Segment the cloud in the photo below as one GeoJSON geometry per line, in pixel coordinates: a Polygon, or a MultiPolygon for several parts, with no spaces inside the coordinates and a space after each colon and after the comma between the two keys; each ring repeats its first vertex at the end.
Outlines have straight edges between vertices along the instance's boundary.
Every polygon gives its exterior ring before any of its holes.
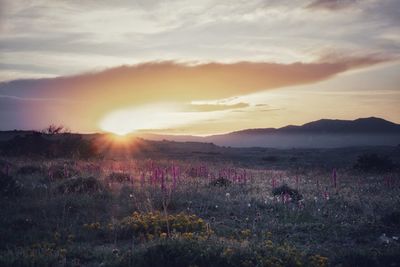
{"type": "Polygon", "coordinates": [[[41,79],[19,80],[0,83],[0,93],[8,95],[54,98],[100,98],[106,95],[122,101],[135,102],[145,100],[156,100],[160,99],[175,100],[220,99],[270,89],[293,85],[310,83],[329,78],[337,74],[350,70],[370,66],[391,60],[389,58],[377,55],[353,57],[324,56],[320,62],[284,64],[261,62],[216,63],[194,64],[188,64],[169,61],[143,63],[131,66],[124,66],[113,68],[98,72],[54,78],[41,79]]]}
{"type": "Polygon", "coordinates": [[[68,127],[85,131],[93,131],[97,129],[99,120],[107,114],[116,110],[123,108],[139,107],[145,105],[157,103],[179,103],[194,112],[218,111],[248,107],[246,103],[231,103],[201,104],[193,105],[193,101],[225,99],[282,87],[312,83],[326,79],[349,70],[370,66],[389,60],[379,56],[370,56],[347,58],[330,58],[325,62],[282,64],[262,62],[239,62],[230,64],[218,63],[194,64],[186,64],[174,62],[151,62],[130,66],[123,66],[93,73],[89,73],[73,76],[42,79],[19,80],[0,83],[0,94],[25,99],[34,98],[36,103],[38,99],[57,99],[49,103],[31,104],[32,109],[37,106],[46,111],[45,115],[33,116],[28,111],[20,116],[29,116],[34,120],[39,121],[46,117],[46,123],[63,121],[68,127]]]}
{"type": "Polygon", "coordinates": [[[240,102],[242,103],[232,104],[194,104],[188,105],[183,108],[183,111],[188,112],[210,112],[215,111],[232,110],[236,110],[246,108],[251,106],[247,103],[240,102]]]}
{"type": "Polygon", "coordinates": [[[306,8],[312,9],[316,9],[331,10],[331,11],[345,9],[350,7],[354,5],[358,2],[360,2],[357,0],[315,0],[306,6],[306,8]]]}

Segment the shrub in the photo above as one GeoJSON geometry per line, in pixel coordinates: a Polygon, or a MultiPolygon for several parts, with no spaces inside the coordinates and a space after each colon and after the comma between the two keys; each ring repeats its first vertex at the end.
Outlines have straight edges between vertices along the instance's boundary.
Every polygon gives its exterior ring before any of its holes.
{"type": "Polygon", "coordinates": [[[380,156],[376,154],[371,154],[367,153],[359,156],[354,166],[354,169],[364,172],[386,172],[390,171],[394,169],[394,165],[393,163],[388,157],[384,156],[380,156]]]}
{"type": "Polygon", "coordinates": [[[293,202],[296,202],[301,200],[302,199],[303,199],[302,195],[296,190],[289,187],[288,185],[284,184],[283,186],[277,187],[272,190],[272,194],[275,196],[289,195],[293,202]]]}
{"type": "Polygon", "coordinates": [[[1,172],[0,173],[0,196],[8,197],[15,196],[19,195],[21,193],[22,185],[16,180],[11,176],[5,174],[1,172]]]}
{"type": "Polygon", "coordinates": [[[107,178],[108,181],[112,182],[116,182],[121,183],[130,181],[130,175],[126,173],[118,172],[112,172],[107,178]]]}
{"type": "Polygon", "coordinates": [[[78,193],[99,193],[104,191],[104,187],[103,186],[96,178],[92,177],[74,177],[76,178],[72,178],[65,180],[58,185],[57,190],[58,192],[63,194],[78,193]]]}
{"type": "Polygon", "coordinates": [[[98,152],[93,141],[83,139],[80,135],[66,134],[55,135],[53,134],[32,133],[24,136],[16,136],[11,140],[0,142],[0,150],[2,154],[9,156],[29,156],[53,158],[68,158],[75,157],[87,159],[88,158],[97,156],[98,152]]]}
{"type": "Polygon", "coordinates": [[[219,177],[221,178],[216,179],[212,181],[211,181],[210,185],[213,186],[226,187],[231,185],[232,183],[231,181],[223,177],[219,177]]]}
{"type": "Polygon", "coordinates": [[[59,179],[70,178],[79,174],[77,170],[73,168],[74,167],[69,164],[65,163],[66,164],[61,164],[53,165],[48,169],[48,173],[51,177],[53,179],[59,179]]]}
{"type": "Polygon", "coordinates": [[[133,236],[147,239],[167,237],[167,233],[172,234],[181,234],[187,237],[203,236],[203,237],[209,233],[207,226],[203,219],[200,218],[195,215],[190,215],[182,213],[174,215],[168,215],[166,216],[158,212],[141,213],[135,212],[130,216],[126,217],[119,221],[116,227],[119,235],[122,238],[130,238],[133,236]]]}
{"type": "Polygon", "coordinates": [[[18,169],[17,174],[22,175],[30,175],[38,173],[41,173],[42,170],[39,167],[31,165],[26,165],[28,166],[22,166],[22,167],[18,169]]]}

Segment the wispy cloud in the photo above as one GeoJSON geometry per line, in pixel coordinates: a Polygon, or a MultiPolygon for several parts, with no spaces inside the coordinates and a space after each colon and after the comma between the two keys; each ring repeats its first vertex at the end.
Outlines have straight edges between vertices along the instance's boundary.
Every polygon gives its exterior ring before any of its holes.
{"type": "Polygon", "coordinates": [[[359,2],[359,0],[316,0],[307,5],[307,8],[314,9],[319,9],[334,10],[338,10],[348,8],[353,6],[359,2]]]}
{"type": "Polygon", "coordinates": [[[236,110],[246,108],[250,106],[248,103],[239,102],[241,103],[233,104],[193,104],[187,105],[183,107],[183,111],[188,112],[209,112],[213,111],[232,110],[236,110]]]}

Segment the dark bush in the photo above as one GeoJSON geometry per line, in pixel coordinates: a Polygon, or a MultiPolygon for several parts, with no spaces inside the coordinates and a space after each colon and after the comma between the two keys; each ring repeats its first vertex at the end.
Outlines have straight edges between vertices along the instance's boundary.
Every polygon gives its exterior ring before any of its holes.
{"type": "Polygon", "coordinates": [[[263,159],[261,160],[268,162],[276,162],[280,159],[276,156],[266,156],[261,158],[263,159]]]}
{"type": "Polygon", "coordinates": [[[289,195],[293,202],[296,202],[301,200],[302,199],[303,199],[302,195],[296,190],[289,187],[288,185],[284,184],[284,185],[277,187],[272,190],[272,194],[275,196],[279,196],[287,194],[288,195],[289,195]]]}
{"type": "Polygon", "coordinates": [[[128,173],[116,172],[112,172],[107,178],[108,181],[112,182],[116,182],[121,183],[130,181],[130,175],[128,173]]]}
{"type": "Polygon", "coordinates": [[[231,181],[223,177],[221,177],[215,180],[211,181],[210,185],[213,186],[226,187],[231,185],[232,183],[231,181]]]}
{"type": "Polygon", "coordinates": [[[0,173],[0,196],[3,197],[10,197],[19,195],[21,193],[22,185],[16,180],[11,176],[8,175],[1,172],[0,173]]]}
{"type": "Polygon", "coordinates": [[[354,166],[354,169],[364,172],[386,172],[390,171],[394,169],[394,165],[392,161],[386,156],[380,156],[376,154],[372,154],[366,153],[368,154],[363,154],[358,157],[357,161],[354,166]]]}
{"type": "Polygon", "coordinates": [[[58,185],[57,190],[58,192],[63,194],[80,193],[99,193],[104,191],[104,187],[103,186],[96,178],[92,177],[75,177],[77,178],[72,178],[65,180],[60,184],[58,185]]]}
{"type": "Polygon", "coordinates": [[[30,175],[34,174],[41,173],[42,169],[36,166],[28,165],[26,166],[22,166],[22,167],[18,169],[17,174],[22,175],[30,175]]]}
{"type": "Polygon", "coordinates": [[[74,176],[76,176],[80,173],[70,164],[66,163],[64,164],[60,164],[52,165],[48,170],[49,177],[50,175],[52,179],[59,179],[70,178],[74,176]]]}
{"type": "Polygon", "coordinates": [[[6,141],[0,142],[0,149],[1,153],[7,156],[36,156],[51,158],[63,157],[66,158],[74,157],[87,159],[98,155],[95,145],[91,142],[82,138],[80,135],[68,134],[49,135],[40,133],[34,133],[23,136],[17,136],[10,140],[6,141]]]}

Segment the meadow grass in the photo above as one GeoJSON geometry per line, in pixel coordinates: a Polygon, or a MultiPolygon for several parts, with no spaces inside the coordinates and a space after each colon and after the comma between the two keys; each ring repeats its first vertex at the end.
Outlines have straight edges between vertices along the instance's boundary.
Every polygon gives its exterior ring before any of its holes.
{"type": "Polygon", "coordinates": [[[362,174],[344,168],[336,170],[334,176],[331,169],[316,168],[288,169],[237,168],[232,164],[159,160],[30,160],[14,158],[3,158],[2,183],[0,231],[0,266],[399,266],[400,258],[400,190],[398,173],[382,174],[362,174]]]}

